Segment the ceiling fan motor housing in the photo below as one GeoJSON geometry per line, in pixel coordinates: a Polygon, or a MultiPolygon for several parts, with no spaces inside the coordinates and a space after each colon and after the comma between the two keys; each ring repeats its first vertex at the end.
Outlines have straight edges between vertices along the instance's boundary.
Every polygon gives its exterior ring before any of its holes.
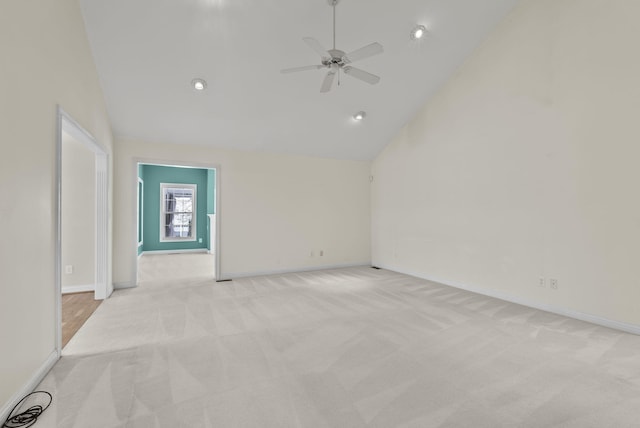
{"type": "Polygon", "coordinates": [[[345,57],[346,53],[343,51],[335,49],[332,49],[327,52],[332,56],[329,58],[323,58],[321,63],[326,66],[330,66],[333,64],[340,66],[346,65],[345,57]]]}

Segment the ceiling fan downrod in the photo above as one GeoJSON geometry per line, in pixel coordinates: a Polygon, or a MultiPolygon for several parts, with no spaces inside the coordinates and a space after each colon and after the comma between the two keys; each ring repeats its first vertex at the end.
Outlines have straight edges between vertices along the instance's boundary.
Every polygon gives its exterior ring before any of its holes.
{"type": "Polygon", "coordinates": [[[330,0],[331,3],[333,8],[333,50],[337,49],[336,48],[336,6],[338,2],[338,0],[330,0]]]}

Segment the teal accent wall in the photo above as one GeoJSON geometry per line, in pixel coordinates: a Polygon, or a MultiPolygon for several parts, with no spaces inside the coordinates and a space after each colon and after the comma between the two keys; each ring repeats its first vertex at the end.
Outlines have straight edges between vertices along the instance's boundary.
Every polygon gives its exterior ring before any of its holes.
{"type": "Polygon", "coordinates": [[[140,176],[144,181],[143,209],[144,213],[143,222],[144,241],[142,251],[196,249],[208,249],[209,239],[207,211],[210,204],[207,197],[210,193],[213,198],[213,189],[208,188],[209,174],[207,169],[186,168],[151,165],[140,165],[140,176]],[[196,240],[180,242],[160,242],[160,183],[194,184],[197,186],[196,205],[196,240]],[[201,238],[203,242],[197,242],[201,238]]]}

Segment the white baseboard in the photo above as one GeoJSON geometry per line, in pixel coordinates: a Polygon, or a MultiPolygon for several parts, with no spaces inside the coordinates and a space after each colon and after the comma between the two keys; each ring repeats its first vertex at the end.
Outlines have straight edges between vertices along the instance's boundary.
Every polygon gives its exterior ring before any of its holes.
{"type": "Polygon", "coordinates": [[[494,298],[540,310],[575,319],[606,327],[637,335],[640,335],[640,325],[632,324],[609,319],[598,316],[569,309],[533,301],[498,291],[447,280],[440,278],[431,277],[388,266],[377,264],[378,267],[392,271],[416,277],[430,281],[494,298]]]}
{"type": "Polygon", "coordinates": [[[113,286],[114,290],[118,290],[123,289],[134,288],[138,286],[134,283],[130,282],[120,282],[118,283],[114,283],[113,286]]]}
{"type": "Polygon", "coordinates": [[[205,248],[201,248],[197,249],[192,249],[170,250],[154,250],[144,251],[139,255],[150,254],[168,254],[195,253],[206,253],[209,251],[205,248]]]}
{"type": "Polygon", "coordinates": [[[55,364],[59,358],[58,352],[54,349],[51,353],[40,367],[23,387],[12,396],[0,409],[0,422],[4,422],[13,408],[14,408],[23,397],[32,392],[43,379],[55,364]]]}
{"type": "Polygon", "coordinates": [[[88,285],[82,285],[66,286],[62,286],[61,289],[62,294],[78,293],[83,292],[95,291],[95,286],[94,284],[90,284],[88,285]]]}
{"type": "Polygon", "coordinates": [[[241,278],[263,276],[302,272],[307,272],[331,269],[337,269],[355,267],[370,266],[370,262],[366,262],[345,264],[333,265],[315,266],[302,268],[260,271],[232,273],[224,273],[224,278],[218,278],[218,280],[227,279],[241,278]]]}

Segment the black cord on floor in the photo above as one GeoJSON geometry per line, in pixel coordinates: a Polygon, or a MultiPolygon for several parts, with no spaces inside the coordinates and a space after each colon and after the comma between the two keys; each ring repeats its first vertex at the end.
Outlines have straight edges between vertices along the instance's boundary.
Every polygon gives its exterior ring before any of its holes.
{"type": "Polygon", "coordinates": [[[36,391],[27,395],[18,402],[11,411],[7,420],[3,423],[2,428],[23,428],[30,427],[36,423],[38,418],[50,405],[52,401],[52,396],[49,392],[43,391],[36,391]],[[14,414],[27,399],[33,396],[42,397],[46,404],[44,405],[37,404],[30,407],[26,410],[22,412],[14,414]]]}

